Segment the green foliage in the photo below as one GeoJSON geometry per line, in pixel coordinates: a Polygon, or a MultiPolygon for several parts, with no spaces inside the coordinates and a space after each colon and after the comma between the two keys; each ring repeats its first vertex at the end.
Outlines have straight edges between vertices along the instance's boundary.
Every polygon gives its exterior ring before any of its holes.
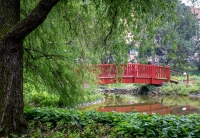
{"type": "Polygon", "coordinates": [[[147,85],[148,92],[149,91],[150,91],[154,89],[156,87],[153,85],[147,85]]]}
{"type": "Polygon", "coordinates": [[[35,136],[39,137],[44,134],[47,137],[58,135],[62,137],[67,136],[73,137],[74,136],[79,137],[83,137],[87,136],[92,137],[138,137],[198,137],[200,132],[200,115],[196,114],[184,116],[178,116],[170,115],[162,116],[154,114],[152,115],[142,114],[134,112],[130,113],[122,113],[110,112],[104,113],[92,111],[87,112],[83,112],[72,110],[61,109],[51,108],[25,108],[25,113],[26,117],[29,121],[29,136],[35,136]]]}
{"type": "MultiPolygon", "coordinates": [[[[93,64],[101,63],[101,59],[111,54],[115,55],[116,63],[127,62],[127,51],[133,48],[133,47],[127,44],[125,40],[127,33],[125,32],[131,32],[135,37],[135,42],[144,41],[144,46],[150,46],[154,40],[152,36],[153,32],[152,31],[154,27],[157,27],[163,24],[160,20],[167,20],[167,14],[173,15],[174,11],[175,1],[156,1],[158,0],[148,1],[144,0],[140,1],[120,0],[122,1],[110,1],[104,0],[100,1],[94,0],[89,0],[85,1],[79,0],[71,1],[66,2],[62,1],[53,8],[47,19],[35,30],[25,38],[24,45],[24,74],[25,82],[31,83],[38,87],[38,84],[43,85],[48,93],[59,95],[60,102],[66,105],[73,106],[83,97],[88,94],[82,91],[84,83],[92,84],[97,83],[96,74],[93,73],[90,65],[93,64]],[[149,35],[148,42],[145,33],[149,35]]],[[[21,1],[21,8],[22,6],[21,18],[24,19],[37,3],[39,1],[21,1]]]]}
{"type": "MultiPolygon", "coordinates": [[[[188,85],[186,82],[181,82],[177,84],[173,83],[166,83],[166,85],[161,87],[160,88],[160,89],[164,94],[169,95],[173,94],[178,95],[186,95],[184,96],[191,94],[196,94],[200,93],[200,89],[199,85],[200,83],[198,79],[197,80],[193,80],[191,78],[188,85]]],[[[195,78],[194,75],[193,78],[195,78]]],[[[180,77],[179,78],[180,80],[180,77]]]]}
{"type": "Polygon", "coordinates": [[[165,86],[161,87],[161,91],[163,91],[165,95],[166,94],[172,94],[185,95],[189,95],[189,92],[187,88],[186,90],[186,84],[184,83],[175,84],[173,83],[167,83],[165,86]]]}
{"type": "MultiPolygon", "coordinates": [[[[24,83],[24,101],[26,106],[46,106],[61,107],[66,106],[66,103],[61,101],[60,100],[60,94],[59,96],[58,92],[51,93],[45,92],[49,89],[45,89],[47,88],[42,86],[44,85],[38,86],[40,87],[36,89],[34,85],[26,83],[24,83]]],[[[90,85],[90,88],[85,89],[81,90],[86,94],[82,97],[80,97],[78,101],[74,102],[74,105],[72,105],[68,104],[68,107],[72,107],[89,102],[91,102],[104,98],[103,94],[95,91],[96,87],[93,87],[93,89],[90,85]]]]}
{"type": "MultiPolygon", "coordinates": [[[[32,98],[37,104],[41,103],[45,105],[51,104],[55,105],[57,101],[65,106],[73,106],[82,101],[89,93],[83,90],[85,83],[96,83],[96,74],[95,74],[87,68],[89,63],[100,63],[100,57],[107,54],[114,53],[118,62],[119,63],[124,62],[127,51],[132,48],[125,44],[124,36],[125,32],[131,30],[131,32],[134,36],[135,42],[140,42],[142,52],[148,47],[155,46],[153,29],[163,24],[166,20],[174,20],[174,8],[176,4],[176,1],[163,0],[162,1],[154,0],[149,1],[145,0],[136,1],[132,0],[109,1],[107,0],[90,0],[86,1],[80,0],[70,0],[66,1],[61,1],[52,11],[48,18],[28,36],[22,37],[25,38],[23,47],[24,51],[24,83],[28,83],[34,84],[35,88],[27,88],[25,99],[32,98]]],[[[21,19],[25,19],[26,17],[39,1],[40,0],[32,1],[22,0],[24,1],[18,1],[14,4],[20,4],[19,8],[15,10],[21,12],[21,19]]],[[[3,27],[3,32],[0,33],[2,38],[6,37],[7,31],[12,31],[16,24],[7,24],[2,22],[1,31],[3,27]],[[4,29],[5,27],[9,27],[9,29],[4,29]]],[[[43,119],[46,121],[52,121],[51,117],[55,122],[57,115],[53,116],[51,113],[46,112],[43,119]]],[[[10,4],[2,0],[3,6],[1,12],[3,16],[7,14],[3,8],[10,4]]],[[[14,45],[19,42],[16,36],[13,36],[14,40],[8,40],[14,45]]],[[[49,129],[53,126],[47,122],[46,122],[44,126],[49,129]]],[[[166,35],[167,40],[172,39],[170,33],[166,35]]],[[[63,133],[53,133],[61,137],[64,136],[63,133]]],[[[5,49],[2,47],[3,52],[12,49],[12,48],[5,49]]],[[[77,120],[77,116],[74,116],[73,120],[77,120]]],[[[23,34],[27,34],[31,31],[29,30],[23,34]]],[[[25,23],[25,28],[29,28],[25,23]]],[[[173,44],[171,48],[176,48],[173,44]]],[[[117,134],[123,134],[121,131],[117,134]]],[[[18,35],[22,35],[18,31],[18,35]]],[[[5,44],[3,41],[1,44],[5,44]]],[[[124,134],[125,136],[130,134],[124,134]]],[[[34,18],[29,20],[34,20],[34,18]]]]}
{"type": "Polygon", "coordinates": [[[54,93],[56,94],[51,94],[46,92],[44,88],[43,87],[43,91],[42,88],[38,89],[35,88],[34,85],[29,85],[31,84],[24,83],[24,101],[26,106],[30,105],[39,106],[58,106],[59,101],[59,97],[58,94],[54,93]]]}
{"type": "MultiPolygon", "coordinates": [[[[195,75],[196,73],[196,75],[200,75],[198,71],[198,67],[195,67],[194,65],[190,65],[188,66],[184,66],[183,70],[191,75],[195,75]]],[[[191,76],[193,77],[195,76],[191,76]]]]}
{"type": "MultiPolygon", "coordinates": [[[[163,26],[158,26],[153,27],[151,36],[155,38],[156,42],[147,43],[148,39],[145,41],[141,42],[140,52],[142,52],[138,55],[142,58],[143,57],[150,56],[154,57],[155,55],[160,57],[162,61],[160,62],[164,65],[170,64],[172,69],[173,68],[182,69],[184,65],[188,65],[197,66],[197,64],[195,64],[191,61],[187,63],[184,61],[190,56],[192,57],[195,52],[197,52],[196,49],[198,42],[194,42],[194,38],[198,39],[198,35],[197,37],[199,31],[198,26],[198,20],[191,12],[191,7],[183,5],[181,1],[177,1],[176,5],[175,6],[175,14],[171,15],[166,15],[168,19],[168,21],[159,20],[162,24],[163,22],[163,26]],[[157,50],[155,50],[155,48],[162,49],[161,51],[157,50]],[[173,18],[175,20],[170,20],[173,18]]],[[[150,18],[154,19],[150,14],[150,18]]],[[[149,35],[146,32],[145,35],[149,35]]],[[[144,63],[145,61],[141,62],[144,63]]]]}

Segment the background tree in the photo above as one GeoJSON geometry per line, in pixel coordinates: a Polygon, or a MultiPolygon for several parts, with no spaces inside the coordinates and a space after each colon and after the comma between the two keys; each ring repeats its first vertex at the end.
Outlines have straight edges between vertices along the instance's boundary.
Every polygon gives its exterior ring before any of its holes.
{"type": "MultiPolygon", "coordinates": [[[[0,0],[1,9],[0,10],[0,60],[0,100],[1,136],[7,136],[12,133],[17,134],[21,134],[26,133],[26,122],[24,118],[23,107],[24,107],[23,98],[23,67],[27,67],[24,70],[24,75],[26,81],[35,80],[36,83],[41,83],[41,79],[48,86],[55,89],[61,96],[61,101],[75,101],[82,96],[79,91],[80,85],[83,81],[82,76],[74,72],[74,68],[78,67],[81,65],[74,66],[74,59],[78,58],[78,61],[90,59],[88,63],[92,62],[95,57],[99,57],[104,53],[111,50],[115,53],[118,60],[122,60],[121,56],[126,55],[124,47],[125,42],[121,38],[125,37],[125,31],[133,27],[135,39],[149,45],[145,33],[149,33],[149,40],[153,39],[153,27],[161,25],[161,19],[167,19],[165,14],[173,14],[173,9],[176,1],[167,1],[125,0],[116,1],[110,0],[92,0],[82,1],[80,0],[62,1],[52,10],[52,16],[41,25],[46,18],[51,9],[56,5],[59,0],[40,0],[36,1],[4,0],[0,0]],[[148,18],[151,13],[154,22],[148,18]],[[30,37],[25,36],[31,33],[30,37]]],[[[83,74],[84,72],[77,70],[83,74]]]]}
{"type": "MultiPolygon", "coordinates": [[[[194,45],[194,40],[198,35],[197,36],[198,29],[197,20],[193,14],[191,12],[191,8],[187,6],[186,6],[179,1],[176,6],[176,20],[171,20],[172,16],[168,14],[168,21],[161,27],[154,27],[154,41],[152,42],[153,48],[151,47],[144,48],[142,45],[141,49],[140,47],[141,53],[140,55],[142,59],[143,52],[145,56],[146,55],[154,57],[155,55],[159,57],[160,59],[160,63],[158,64],[162,64],[165,65],[170,64],[172,68],[176,67],[177,68],[182,69],[185,64],[186,66],[186,60],[189,56],[193,56],[195,50],[198,47],[194,45]]],[[[144,43],[140,43],[143,45],[147,45],[144,43]]],[[[148,35],[147,38],[149,37],[148,35]]],[[[146,56],[145,59],[147,58],[146,56]]]]}

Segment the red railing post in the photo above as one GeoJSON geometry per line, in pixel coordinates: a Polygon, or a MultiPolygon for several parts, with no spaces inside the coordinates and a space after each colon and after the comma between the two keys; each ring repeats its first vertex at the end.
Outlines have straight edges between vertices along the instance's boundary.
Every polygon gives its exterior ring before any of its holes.
{"type": "Polygon", "coordinates": [[[135,83],[136,75],[136,64],[134,64],[134,68],[133,72],[134,70],[133,75],[134,73],[133,79],[133,83],[135,83]]]}
{"type": "Polygon", "coordinates": [[[155,68],[152,64],[151,66],[151,84],[154,84],[155,72],[155,68]]]}
{"type": "Polygon", "coordinates": [[[167,66],[167,76],[166,76],[169,83],[170,81],[170,66],[167,66]]]}

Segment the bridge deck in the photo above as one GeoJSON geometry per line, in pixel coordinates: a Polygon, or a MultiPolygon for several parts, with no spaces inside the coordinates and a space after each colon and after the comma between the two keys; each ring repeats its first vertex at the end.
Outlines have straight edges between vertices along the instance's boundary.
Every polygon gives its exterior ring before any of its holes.
{"type": "Polygon", "coordinates": [[[99,83],[102,84],[109,84],[118,82],[125,83],[138,83],[151,84],[160,85],[164,82],[170,82],[170,67],[168,66],[160,66],[145,64],[126,64],[128,65],[123,64],[116,66],[118,65],[112,64],[100,64],[98,65],[99,73],[98,77],[100,81],[99,83]]]}

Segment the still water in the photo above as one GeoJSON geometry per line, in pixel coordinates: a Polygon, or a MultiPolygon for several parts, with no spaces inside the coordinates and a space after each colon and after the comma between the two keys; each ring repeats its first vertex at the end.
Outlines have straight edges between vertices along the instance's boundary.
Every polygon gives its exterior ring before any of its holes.
{"type": "Polygon", "coordinates": [[[100,112],[107,112],[111,111],[122,112],[131,112],[134,110],[139,112],[144,113],[150,114],[155,113],[163,115],[165,114],[182,115],[186,115],[195,113],[200,114],[200,99],[192,97],[186,96],[153,96],[155,97],[149,96],[122,96],[110,95],[105,98],[105,101],[99,104],[89,105],[91,106],[82,107],[78,108],[79,110],[84,111],[92,110],[96,110],[100,112]]]}

